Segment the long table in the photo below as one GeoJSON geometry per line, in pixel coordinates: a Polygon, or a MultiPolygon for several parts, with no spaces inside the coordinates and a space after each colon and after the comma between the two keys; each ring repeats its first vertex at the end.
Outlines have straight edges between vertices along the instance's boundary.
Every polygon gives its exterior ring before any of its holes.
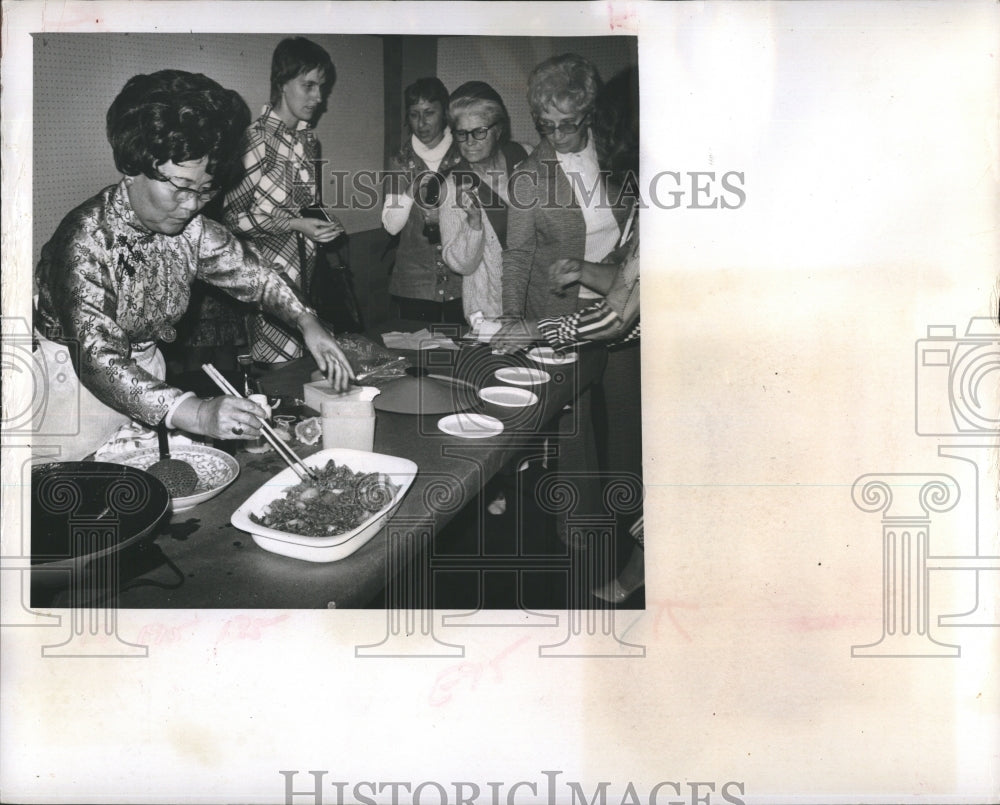
{"type": "MultiPolygon", "coordinates": [[[[331,563],[314,563],[276,555],[257,546],[250,535],[231,526],[230,515],[249,495],[286,466],[277,455],[235,452],[241,468],[238,478],[219,495],[189,511],[174,514],[152,543],[140,550],[121,553],[119,593],[105,600],[122,608],[352,608],[367,606],[420,551],[424,551],[462,507],[478,495],[488,480],[516,455],[538,447],[544,436],[558,449],[561,465],[579,471],[597,468],[593,434],[583,419],[590,416],[590,387],[602,370],[607,356],[602,349],[581,349],[576,362],[542,367],[523,356],[494,356],[486,345],[473,345],[454,351],[438,350],[408,354],[414,364],[422,364],[435,372],[466,379],[477,387],[502,384],[492,376],[495,369],[506,366],[530,366],[550,371],[552,381],[531,388],[539,394],[539,403],[506,419],[504,433],[484,439],[468,439],[443,433],[436,428],[440,415],[422,416],[377,412],[374,451],[409,458],[419,466],[415,481],[383,532],[347,558],[331,563]],[[408,536],[404,551],[400,534],[408,536]]],[[[288,391],[308,382],[315,365],[308,357],[261,377],[263,387],[288,391]]],[[[302,455],[318,450],[295,445],[302,455]]],[[[59,594],[49,605],[60,606],[59,594]]]]}

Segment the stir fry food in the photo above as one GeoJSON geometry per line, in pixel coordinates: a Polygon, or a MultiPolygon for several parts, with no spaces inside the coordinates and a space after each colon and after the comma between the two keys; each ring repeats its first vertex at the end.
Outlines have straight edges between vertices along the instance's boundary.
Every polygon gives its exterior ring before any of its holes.
{"type": "Polygon", "coordinates": [[[285,532],[316,537],[333,536],[347,532],[357,527],[369,517],[389,505],[399,488],[388,475],[381,473],[366,473],[356,472],[331,460],[321,469],[317,469],[318,480],[305,480],[288,489],[284,497],[273,500],[262,516],[250,513],[250,519],[257,524],[285,532]]]}

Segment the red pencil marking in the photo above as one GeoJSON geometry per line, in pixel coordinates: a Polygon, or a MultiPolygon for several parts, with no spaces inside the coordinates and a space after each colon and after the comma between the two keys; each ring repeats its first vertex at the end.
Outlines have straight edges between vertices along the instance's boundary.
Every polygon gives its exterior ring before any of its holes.
{"type": "Polygon", "coordinates": [[[468,681],[470,690],[475,690],[487,670],[493,669],[493,682],[501,683],[503,679],[501,663],[518,648],[529,641],[529,637],[523,637],[510,644],[490,659],[480,662],[460,662],[441,671],[436,677],[429,696],[429,703],[433,706],[438,707],[448,703],[453,697],[453,693],[463,682],[468,681]]]}

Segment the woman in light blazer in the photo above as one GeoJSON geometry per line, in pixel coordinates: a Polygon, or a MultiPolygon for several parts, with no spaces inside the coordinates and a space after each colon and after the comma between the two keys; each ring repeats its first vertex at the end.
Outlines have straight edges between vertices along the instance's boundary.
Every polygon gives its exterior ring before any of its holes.
{"type": "MultiPolygon", "coordinates": [[[[561,296],[552,292],[547,267],[558,259],[573,258],[599,264],[618,244],[628,207],[620,202],[618,188],[609,186],[598,165],[595,143],[590,128],[594,102],[602,83],[594,65],[576,54],[564,54],[544,61],[533,70],[528,83],[528,101],[541,141],[511,178],[507,247],[503,255],[503,311],[505,318],[533,320],[570,313],[595,301],[599,296],[579,285],[561,296]]],[[[523,324],[512,320],[497,335],[492,343],[497,348],[523,343],[523,324]]]]}

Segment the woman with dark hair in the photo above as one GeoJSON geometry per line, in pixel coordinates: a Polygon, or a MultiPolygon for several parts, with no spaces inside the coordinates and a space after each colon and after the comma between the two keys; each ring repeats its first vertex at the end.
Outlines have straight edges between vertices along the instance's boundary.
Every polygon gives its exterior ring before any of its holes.
{"type": "Polygon", "coordinates": [[[388,233],[399,237],[389,288],[401,318],[432,322],[463,323],[461,295],[462,278],[449,270],[443,258],[438,210],[441,185],[436,173],[446,173],[458,163],[460,155],[446,121],[448,93],[442,82],[434,77],[424,77],[405,88],[404,95],[409,136],[390,162],[390,176],[386,183],[382,222],[388,233]]]}
{"type": "Polygon", "coordinates": [[[476,316],[497,320],[502,314],[502,250],[506,246],[508,190],[508,181],[515,168],[527,155],[525,148],[510,140],[510,124],[508,112],[500,96],[490,85],[480,81],[472,81],[464,84],[452,93],[448,108],[448,120],[462,157],[444,188],[446,196],[439,211],[444,260],[450,268],[463,276],[462,295],[465,317],[471,324],[476,316]]]}
{"type": "Polygon", "coordinates": [[[184,313],[196,278],[213,285],[242,302],[257,305],[299,329],[318,365],[339,388],[346,388],[352,372],[334,339],[285,279],[220,224],[200,215],[201,208],[240,173],[237,145],[250,115],[240,96],[203,75],[173,70],[131,77],[107,112],[107,132],[122,179],[68,213],[43,249],[35,273],[37,358],[47,376],[46,403],[34,422],[33,445],[58,445],[60,460],[78,460],[101,446],[117,429],[133,420],[153,428],[160,423],[192,433],[222,439],[257,437],[264,411],[248,399],[226,396],[203,399],[163,382],[165,365],[156,343],[175,339],[174,325],[184,313]],[[79,413],[80,432],[74,437],[56,436],[79,413]]]}
{"type": "MultiPolygon", "coordinates": [[[[302,216],[301,209],[315,205],[318,199],[316,168],[321,149],[311,126],[335,82],[335,68],[326,49],[303,37],[286,38],[278,44],[272,56],[270,102],[245,133],[241,147],[245,175],[239,185],[226,196],[225,221],[234,232],[247,239],[295,285],[308,292],[315,269],[318,244],[329,243],[343,233],[343,227],[332,215],[328,221],[302,216]]],[[[276,363],[301,357],[303,345],[297,333],[274,317],[259,313],[250,316],[247,323],[252,355],[257,362],[276,363]]]]}

